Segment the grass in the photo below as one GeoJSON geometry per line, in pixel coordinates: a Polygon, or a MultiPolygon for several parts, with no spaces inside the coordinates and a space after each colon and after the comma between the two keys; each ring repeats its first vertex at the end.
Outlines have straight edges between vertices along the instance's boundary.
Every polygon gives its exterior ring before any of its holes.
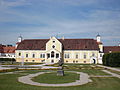
{"type": "Polygon", "coordinates": [[[0,90],[81,90],[79,89],[84,90],[119,90],[120,86],[120,80],[117,78],[92,78],[92,79],[94,82],[86,84],[86,85],[79,86],[69,87],[55,87],[57,88],[53,87],[40,87],[36,86],[28,85],[21,83],[20,84],[17,80],[17,77],[22,76],[18,74],[10,74],[8,75],[0,75],[0,90]]]}
{"type": "Polygon", "coordinates": [[[72,82],[76,82],[74,81],[79,80],[79,74],[69,72],[65,72],[65,75],[63,76],[57,76],[57,73],[55,72],[51,72],[53,73],[46,73],[33,78],[32,80],[36,82],[42,83],[55,84],[67,83],[72,82]]]}
{"type": "MultiPolygon", "coordinates": [[[[13,62],[13,63],[10,61],[5,61],[4,63],[0,63],[2,65],[21,65],[21,63],[19,62],[13,62]]],[[[35,65],[44,64],[42,63],[38,63],[30,62],[32,63],[28,62],[24,62],[24,65],[35,65]]]]}
{"type": "MultiPolygon", "coordinates": [[[[93,82],[83,85],[79,86],[63,87],[42,87],[30,85],[25,84],[18,82],[18,77],[30,74],[39,72],[44,71],[46,70],[26,70],[26,71],[13,74],[0,74],[0,90],[119,90],[120,86],[120,79],[118,78],[112,77],[102,78],[104,77],[100,78],[95,77],[89,78],[92,79],[93,82]]],[[[88,69],[85,65],[85,68],[84,65],[82,66],[86,69],[70,69],[70,71],[78,71],[88,73],[90,75],[108,75],[100,70],[103,70],[101,69],[88,69]]],[[[91,68],[91,66],[90,65],[86,65],[89,66],[91,68]]],[[[78,66],[80,65],[75,65],[78,66]]],[[[69,70],[68,68],[67,71],[69,70]]],[[[50,76],[49,77],[50,79],[50,76]]]]}

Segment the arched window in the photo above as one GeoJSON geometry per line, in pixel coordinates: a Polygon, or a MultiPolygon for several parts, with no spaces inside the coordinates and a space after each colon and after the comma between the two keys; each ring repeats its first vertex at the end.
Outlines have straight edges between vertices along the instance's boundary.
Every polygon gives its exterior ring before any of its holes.
{"type": "Polygon", "coordinates": [[[26,59],[28,56],[28,54],[26,54],[26,59]]]}
{"type": "Polygon", "coordinates": [[[19,56],[21,56],[21,53],[19,53],[19,56]]]}
{"type": "Polygon", "coordinates": [[[33,54],[32,57],[35,58],[35,54],[33,54]]]}
{"type": "Polygon", "coordinates": [[[84,59],[86,59],[86,53],[84,53],[84,59]]]}
{"type": "Polygon", "coordinates": [[[51,52],[51,57],[54,57],[54,51],[51,52]]]}
{"type": "Polygon", "coordinates": [[[78,59],[78,53],[76,53],[76,59],[78,59]]]}

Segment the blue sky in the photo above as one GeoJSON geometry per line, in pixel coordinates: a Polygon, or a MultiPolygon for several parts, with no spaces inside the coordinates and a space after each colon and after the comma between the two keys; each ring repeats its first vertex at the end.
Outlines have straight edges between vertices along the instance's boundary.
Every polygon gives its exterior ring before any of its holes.
{"type": "Polygon", "coordinates": [[[66,38],[93,38],[95,39],[97,34],[99,33],[101,35],[102,41],[105,45],[118,45],[119,42],[120,44],[120,0],[0,0],[0,43],[5,44],[14,44],[17,42],[17,38],[20,34],[22,35],[24,39],[35,39],[48,38],[51,36],[56,36],[60,39],[63,35],[66,38]]]}

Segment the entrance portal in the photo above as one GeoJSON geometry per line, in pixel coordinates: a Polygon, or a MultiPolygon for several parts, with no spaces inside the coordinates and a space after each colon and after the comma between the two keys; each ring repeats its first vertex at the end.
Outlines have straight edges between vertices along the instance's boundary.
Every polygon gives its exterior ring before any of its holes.
{"type": "Polygon", "coordinates": [[[51,63],[54,63],[54,60],[51,60],[51,63]]]}
{"type": "Polygon", "coordinates": [[[93,63],[96,64],[96,60],[94,59],[93,58],[93,63]]]}

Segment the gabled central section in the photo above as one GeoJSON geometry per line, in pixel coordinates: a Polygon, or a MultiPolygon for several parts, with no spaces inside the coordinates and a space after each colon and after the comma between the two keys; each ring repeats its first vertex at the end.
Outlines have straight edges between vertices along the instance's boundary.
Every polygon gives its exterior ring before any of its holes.
{"type": "Polygon", "coordinates": [[[61,55],[62,51],[62,45],[60,41],[54,37],[49,38],[51,39],[46,43],[46,62],[51,63],[57,63],[60,59],[62,56],[61,57],[62,53],[61,55]]]}

